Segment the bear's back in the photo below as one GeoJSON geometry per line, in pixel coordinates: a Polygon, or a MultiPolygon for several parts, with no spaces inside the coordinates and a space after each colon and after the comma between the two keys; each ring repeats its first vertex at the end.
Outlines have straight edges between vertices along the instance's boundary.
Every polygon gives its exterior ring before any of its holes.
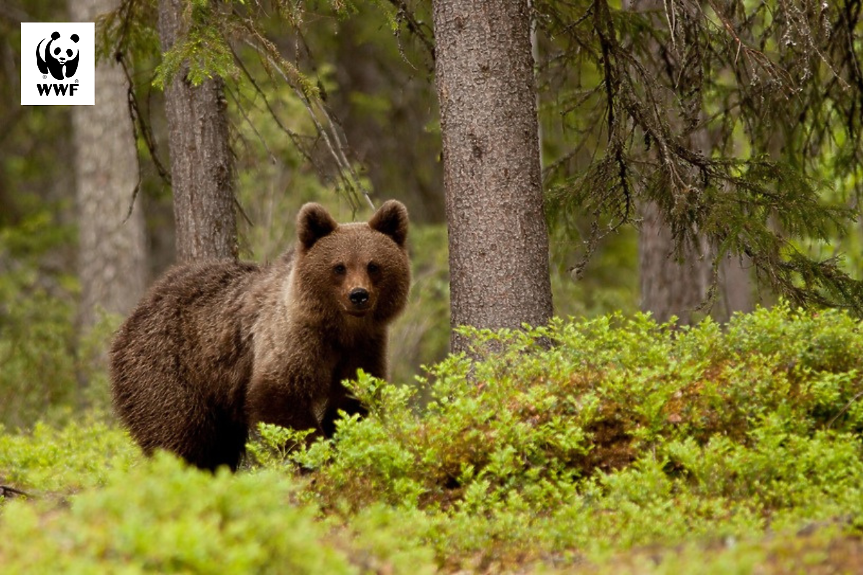
{"type": "Polygon", "coordinates": [[[245,435],[245,417],[242,411],[244,388],[251,372],[252,356],[249,327],[254,321],[255,310],[249,303],[250,288],[266,271],[257,265],[230,261],[217,261],[175,267],[152,287],[117,333],[111,347],[111,372],[114,401],[117,412],[146,451],[161,447],[175,450],[195,459],[189,448],[196,440],[189,435],[196,430],[225,429],[233,436],[245,435]],[[202,421],[184,420],[196,416],[202,421]]]}
{"type": "Polygon", "coordinates": [[[154,354],[179,358],[179,366],[191,378],[228,364],[245,351],[245,326],[249,325],[248,314],[254,313],[246,306],[249,287],[262,273],[262,269],[254,264],[225,261],[216,261],[175,267],[151,288],[118,332],[112,347],[113,364],[132,362],[144,357],[152,361],[154,354]]]}

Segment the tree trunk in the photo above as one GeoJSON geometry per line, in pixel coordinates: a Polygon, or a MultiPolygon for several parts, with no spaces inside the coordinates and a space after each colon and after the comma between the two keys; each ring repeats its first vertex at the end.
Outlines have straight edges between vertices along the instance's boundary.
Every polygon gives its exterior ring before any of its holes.
{"type": "Polygon", "coordinates": [[[719,296],[717,304],[720,308],[712,313],[713,317],[721,321],[727,321],[734,312],[749,312],[753,310],[755,297],[750,269],[753,265],[747,256],[728,256],[721,262],[719,270],[719,296]]]}
{"type": "Polygon", "coordinates": [[[651,202],[641,205],[640,209],[642,221],[639,240],[639,254],[641,309],[650,312],[657,322],[665,323],[673,316],[678,316],[678,323],[686,325],[694,323],[693,310],[705,300],[712,277],[712,253],[704,241],[695,249],[689,245],[684,251],[684,262],[678,262],[674,257],[674,241],[667,225],[662,219],[658,206],[651,202]]]}
{"type": "MultiPolygon", "coordinates": [[[[650,201],[639,206],[642,218],[639,241],[639,271],[641,294],[641,310],[650,312],[658,322],[663,323],[676,316],[680,325],[692,324],[708,314],[706,309],[702,314],[694,313],[700,304],[705,303],[713,278],[713,264],[716,252],[703,238],[699,238],[697,245],[685,245],[683,251],[683,262],[674,257],[675,243],[668,225],[662,218],[658,206],[650,201]]],[[[751,309],[751,299],[746,299],[751,290],[747,270],[742,269],[739,260],[727,260],[722,262],[717,286],[718,296],[709,312],[713,318],[721,322],[727,321],[733,311],[751,309]]],[[[667,85],[699,86],[702,72],[700,59],[690,60],[691,55],[677,46],[664,46],[654,43],[651,48],[658,75],[663,76],[667,85]]],[[[678,106],[669,100],[667,120],[675,132],[684,132],[687,147],[697,150],[708,158],[715,144],[705,124],[702,102],[698,99],[681,105],[696,105],[700,118],[697,126],[684,127],[678,106]]],[[[655,27],[668,25],[665,15],[667,6],[657,0],[623,0],[622,9],[653,11],[655,27]]],[[[675,21],[679,29],[671,32],[686,38],[685,22],[702,17],[697,5],[691,5],[679,15],[683,24],[675,21]]],[[[699,176],[691,174],[690,179],[697,181],[699,176]]]]}
{"type": "MultiPolygon", "coordinates": [[[[496,0],[434,0],[433,9],[436,44],[436,82],[441,112],[442,140],[447,219],[449,226],[452,326],[469,325],[484,328],[520,328],[524,322],[536,326],[547,323],[553,313],[548,260],[548,234],[543,209],[536,105],[530,35],[531,19],[527,0],[503,2],[496,0]]],[[[467,343],[453,333],[451,344],[452,351],[464,351],[467,343]]]]}
{"type": "MultiPolygon", "coordinates": [[[[127,314],[142,295],[146,281],[146,243],[143,217],[139,202],[131,203],[138,180],[138,163],[133,128],[127,105],[128,84],[121,67],[112,61],[98,63],[96,70],[96,101],[94,106],[72,106],[73,135],[76,158],[77,207],[79,215],[79,257],[78,266],[81,285],[80,321],[82,330],[86,331],[97,321],[100,308],[112,313],[127,314]]],[[[117,0],[71,0],[69,5],[72,21],[93,21],[97,15],[116,8],[117,0]]]]}
{"type": "MultiPolygon", "coordinates": [[[[229,139],[227,105],[223,92],[223,84],[220,78],[209,79],[195,88],[187,78],[188,67],[184,63],[165,90],[166,115],[169,133],[169,146],[176,227],[176,253],[178,262],[212,258],[237,258],[237,231],[234,205],[235,174],[229,139]]],[[[187,2],[180,0],[159,0],[159,33],[163,52],[167,52],[189,30],[184,14],[187,2]]]]}

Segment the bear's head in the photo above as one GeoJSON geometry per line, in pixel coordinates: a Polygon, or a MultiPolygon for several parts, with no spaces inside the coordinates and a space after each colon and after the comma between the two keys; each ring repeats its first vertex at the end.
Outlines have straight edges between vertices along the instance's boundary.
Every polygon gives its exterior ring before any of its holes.
{"type": "Polygon", "coordinates": [[[326,310],[332,310],[351,318],[370,318],[381,324],[387,323],[402,311],[406,304],[410,285],[410,268],[406,244],[408,225],[408,215],[405,206],[398,201],[390,200],[383,204],[366,223],[338,224],[321,205],[314,203],[305,204],[298,214],[297,225],[298,243],[294,262],[297,280],[304,299],[313,299],[326,310]]]}
{"type": "Polygon", "coordinates": [[[77,44],[79,38],[77,34],[73,34],[68,38],[63,37],[59,32],[54,32],[51,37],[52,39],[48,46],[48,56],[61,64],[74,60],[78,57],[79,51],[77,44]]]}

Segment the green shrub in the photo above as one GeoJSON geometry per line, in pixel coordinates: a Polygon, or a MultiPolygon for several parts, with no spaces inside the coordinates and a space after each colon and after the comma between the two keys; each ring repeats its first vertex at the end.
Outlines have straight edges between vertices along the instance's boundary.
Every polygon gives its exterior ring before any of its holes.
{"type": "Polygon", "coordinates": [[[660,573],[790,572],[802,565],[826,572],[855,572],[863,517],[863,453],[860,439],[863,395],[860,323],[839,312],[808,313],[782,306],[735,317],[725,329],[710,321],[683,330],[656,324],[647,316],[614,315],[579,321],[554,320],[549,326],[521,331],[466,331],[473,343],[472,356],[452,356],[428,369],[417,385],[391,385],[363,374],[350,386],[370,407],[369,417],[341,419],[335,438],[307,444],[305,432],[263,425],[249,448],[249,462],[237,475],[200,473],[164,455],[145,461],[125,433],[96,418],[58,428],[39,424],[28,435],[0,433],[0,480],[39,497],[0,503],[0,560],[5,572],[178,572],[323,572],[392,573],[473,572],[660,573]]]}
{"type": "Polygon", "coordinates": [[[60,429],[44,423],[37,423],[31,431],[25,433],[11,434],[0,425],[0,482],[9,484],[33,494],[48,493],[70,494],[81,489],[95,487],[103,484],[108,473],[113,469],[126,470],[140,455],[140,451],[134,447],[126,433],[107,423],[100,417],[89,416],[78,422],[72,421],[60,429]]]}
{"type": "Polygon", "coordinates": [[[315,520],[313,508],[294,504],[295,483],[282,475],[270,472],[232,476],[227,471],[214,475],[187,467],[171,456],[160,454],[153,459],[127,470],[110,472],[104,487],[71,497],[67,508],[57,508],[45,513],[46,506],[14,501],[6,505],[0,530],[0,560],[6,573],[206,573],[247,573],[338,574],[359,572],[350,564],[337,536],[330,536],[325,525],[315,520]]]}
{"type": "Polygon", "coordinates": [[[841,517],[851,526],[863,523],[863,464],[860,441],[862,337],[857,322],[840,312],[807,313],[784,306],[735,317],[726,330],[709,321],[690,329],[655,324],[648,316],[609,316],[583,321],[554,320],[549,327],[497,332],[465,330],[473,339],[475,360],[455,355],[431,368],[418,387],[388,385],[362,374],[353,391],[371,406],[370,418],[342,420],[335,438],[285,453],[283,459],[313,470],[313,479],[301,496],[349,523],[382,504],[408,516],[418,537],[434,546],[439,564],[447,564],[455,557],[503,569],[510,563],[551,554],[570,559],[633,546],[729,536],[752,536],[769,527],[792,530],[807,522],[841,517]],[[422,410],[415,407],[418,392],[430,399],[422,410]]]}

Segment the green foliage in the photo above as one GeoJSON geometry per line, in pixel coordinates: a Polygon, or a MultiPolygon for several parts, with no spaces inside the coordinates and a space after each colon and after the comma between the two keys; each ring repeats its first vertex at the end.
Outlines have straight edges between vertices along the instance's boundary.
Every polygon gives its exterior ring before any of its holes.
{"type": "Polygon", "coordinates": [[[565,3],[541,0],[536,3],[540,61],[538,74],[551,204],[557,221],[589,219],[593,225],[584,242],[587,259],[610,229],[639,222],[639,204],[655,203],[675,242],[676,256],[683,256],[685,247],[708,241],[715,272],[728,253],[748,257],[760,281],[796,304],[837,305],[863,316],[863,286],[853,265],[860,251],[844,262],[835,251],[837,239],[845,237],[860,214],[851,192],[861,192],[861,147],[845,144],[860,137],[861,115],[856,111],[863,84],[860,80],[860,1],[812,10],[809,2],[732,2],[704,7],[676,0],[654,6],[582,2],[565,3]],[[829,244],[832,248],[822,255],[808,246],[829,244]],[[835,42],[841,32],[848,42],[835,42]]]}
{"type": "Polygon", "coordinates": [[[198,86],[205,81],[217,77],[224,78],[237,76],[239,71],[235,64],[232,51],[219,30],[210,26],[193,27],[186,35],[163,54],[163,62],[157,67],[153,85],[162,90],[171,82],[175,74],[183,70],[185,78],[194,86],[198,86]],[[184,69],[185,64],[188,68],[184,69]]]}
{"type": "Polygon", "coordinates": [[[257,431],[258,436],[257,440],[248,444],[247,453],[252,462],[260,466],[269,467],[286,464],[292,461],[292,452],[298,449],[303,449],[308,442],[307,438],[313,430],[294,430],[267,423],[259,423],[257,431]]]}
{"type": "MultiPolygon", "coordinates": [[[[126,433],[96,418],[59,428],[38,424],[30,434],[12,435],[0,430],[0,484],[15,486],[28,496],[6,502],[0,496],[0,561],[4,573],[67,572],[81,573],[148,572],[175,573],[354,573],[396,569],[398,573],[433,573],[431,551],[420,543],[397,537],[400,528],[384,510],[364,518],[359,535],[320,521],[317,507],[299,503],[297,493],[303,483],[280,472],[262,471],[232,475],[223,469],[215,475],[191,468],[163,452],[145,461],[126,433]]],[[[273,445],[290,435],[301,438],[303,434],[265,426],[262,440],[273,445]]],[[[273,466],[278,461],[261,459],[273,466]]]]}
{"type": "Polygon", "coordinates": [[[68,508],[58,508],[52,513],[39,513],[48,507],[15,501],[5,505],[0,532],[0,557],[5,573],[60,572],[93,573],[121,572],[126,573],[249,573],[346,574],[358,572],[349,563],[336,538],[328,540],[326,527],[314,520],[314,509],[294,505],[294,481],[273,472],[231,476],[226,470],[216,475],[188,468],[169,455],[160,454],[152,460],[127,470],[109,472],[104,487],[72,497],[68,508]]]}
{"type": "Polygon", "coordinates": [[[125,433],[95,418],[57,428],[39,423],[29,434],[0,433],[0,481],[37,497],[0,502],[0,560],[6,572],[182,572],[431,573],[435,572],[724,573],[735,570],[783,573],[802,564],[852,573],[863,522],[863,364],[861,323],[838,311],[810,313],[784,305],[734,317],[725,330],[710,320],[689,329],[656,324],[649,316],[615,314],[587,320],[554,320],[549,326],[502,332],[466,330],[474,345],[470,355],[451,356],[430,368],[417,386],[391,385],[361,373],[351,387],[371,410],[367,418],[343,418],[333,439],[307,442],[307,432],[262,425],[249,448],[249,462],[238,474],[198,472],[163,454],[145,461],[125,433]]]}
{"type": "Polygon", "coordinates": [[[60,429],[40,422],[29,432],[14,434],[0,427],[0,483],[12,484],[32,495],[51,494],[68,495],[77,491],[102,485],[112,469],[127,470],[140,455],[140,451],[134,448],[126,433],[107,423],[100,417],[88,416],[79,422],[71,421],[60,429]]]}
{"type": "Polygon", "coordinates": [[[73,303],[77,288],[76,280],[55,263],[50,263],[50,254],[64,244],[73,243],[73,228],[58,224],[47,207],[27,213],[17,224],[0,227],[0,367],[0,424],[15,426],[28,426],[40,415],[45,416],[47,410],[74,404],[77,386],[76,371],[74,318],[75,310],[73,303]]]}
{"type": "Polygon", "coordinates": [[[456,355],[433,367],[420,383],[429,400],[423,409],[415,408],[417,388],[388,385],[362,374],[353,391],[372,407],[369,418],[343,420],[333,441],[299,446],[286,457],[314,473],[302,496],[350,524],[381,504],[406,518],[418,532],[414,536],[433,544],[439,563],[470,561],[500,565],[551,555],[568,558],[599,557],[611,550],[658,543],[673,545],[694,539],[708,541],[727,536],[753,537],[767,528],[794,531],[809,522],[839,519],[852,525],[863,525],[863,460],[860,443],[861,335],[858,323],[840,312],[810,314],[786,306],[735,316],[726,332],[710,321],[689,330],[657,325],[647,316],[610,316],[575,322],[556,320],[550,326],[521,332],[469,331],[479,361],[456,355]]]}
{"type": "Polygon", "coordinates": [[[121,3],[116,10],[100,14],[96,21],[96,55],[98,61],[117,59],[118,56],[127,62],[132,61],[142,62],[152,58],[157,58],[162,54],[157,26],[158,21],[157,2],[150,0],[126,0],[121,3]]]}
{"type": "Polygon", "coordinates": [[[60,259],[66,246],[75,244],[75,228],[58,222],[54,213],[58,207],[43,205],[35,207],[14,224],[0,227],[0,367],[0,424],[12,428],[29,428],[39,419],[56,423],[67,420],[74,409],[86,405],[105,412],[109,409],[108,381],[104,366],[105,348],[120,318],[106,314],[84,335],[78,333],[76,324],[78,281],[60,259]]]}

